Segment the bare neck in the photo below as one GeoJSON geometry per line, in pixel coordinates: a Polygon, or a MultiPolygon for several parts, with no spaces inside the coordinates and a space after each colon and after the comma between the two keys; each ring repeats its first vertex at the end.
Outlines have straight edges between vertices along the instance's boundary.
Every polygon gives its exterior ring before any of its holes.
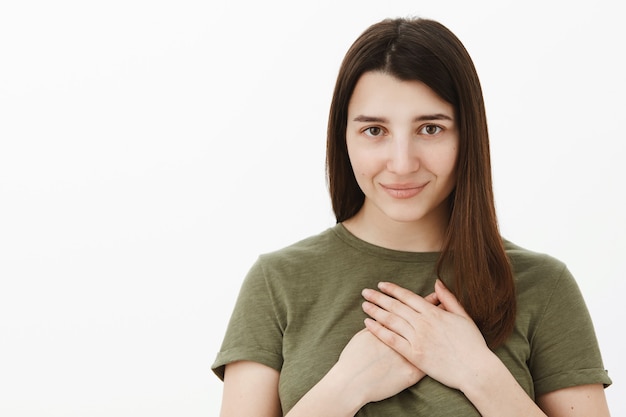
{"type": "Polygon", "coordinates": [[[398,221],[380,216],[374,216],[366,210],[362,209],[354,216],[343,223],[347,230],[360,239],[372,244],[394,250],[412,252],[437,252],[442,250],[447,224],[447,216],[445,212],[433,213],[427,217],[414,222],[408,222],[398,221]]]}

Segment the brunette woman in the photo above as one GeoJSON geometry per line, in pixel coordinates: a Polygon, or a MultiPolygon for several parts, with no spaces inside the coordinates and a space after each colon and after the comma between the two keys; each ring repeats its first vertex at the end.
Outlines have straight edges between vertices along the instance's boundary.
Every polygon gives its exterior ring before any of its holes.
{"type": "Polygon", "coordinates": [[[326,231],[273,253],[262,255],[246,277],[221,349],[212,369],[224,380],[222,417],[235,416],[510,416],[609,416],[603,389],[611,382],[604,369],[591,320],[574,278],[560,260],[521,248],[499,236],[493,197],[487,125],[481,89],[473,63],[460,41],[446,28],[435,21],[420,19],[383,20],[367,29],[349,49],[340,69],[330,110],[327,149],[328,182],[337,224],[326,231]]]}

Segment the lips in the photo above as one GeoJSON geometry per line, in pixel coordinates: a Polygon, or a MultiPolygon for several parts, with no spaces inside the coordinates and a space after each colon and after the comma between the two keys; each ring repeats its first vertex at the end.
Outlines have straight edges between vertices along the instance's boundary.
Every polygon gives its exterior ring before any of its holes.
{"type": "Polygon", "coordinates": [[[380,184],[384,191],[392,197],[400,199],[405,199],[413,197],[420,193],[424,189],[428,183],[422,184],[380,184]]]}

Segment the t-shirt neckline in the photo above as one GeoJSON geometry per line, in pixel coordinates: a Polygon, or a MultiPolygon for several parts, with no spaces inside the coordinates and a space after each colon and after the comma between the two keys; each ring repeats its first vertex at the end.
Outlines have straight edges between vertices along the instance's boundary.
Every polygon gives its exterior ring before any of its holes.
{"type": "Polygon", "coordinates": [[[413,252],[390,249],[370,243],[359,238],[353,234],[341,223],[337,223],[332,229],[336,236],[346,244],[361,252],[367,253],[376,257],[405,262],[433,262],[439,260],[440,252],[413,252]]]}

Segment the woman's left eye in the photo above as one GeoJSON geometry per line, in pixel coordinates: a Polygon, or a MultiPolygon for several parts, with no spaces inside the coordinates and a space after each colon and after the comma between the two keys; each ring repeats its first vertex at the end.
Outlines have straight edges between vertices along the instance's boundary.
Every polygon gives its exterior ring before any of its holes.
{"type": "Polygon", "coordinates": [[[443,128],[437,125],[431,124],[429,124],[420,129],[419,133],[431,136],[440,133],[443,129],[443,128]]]}

